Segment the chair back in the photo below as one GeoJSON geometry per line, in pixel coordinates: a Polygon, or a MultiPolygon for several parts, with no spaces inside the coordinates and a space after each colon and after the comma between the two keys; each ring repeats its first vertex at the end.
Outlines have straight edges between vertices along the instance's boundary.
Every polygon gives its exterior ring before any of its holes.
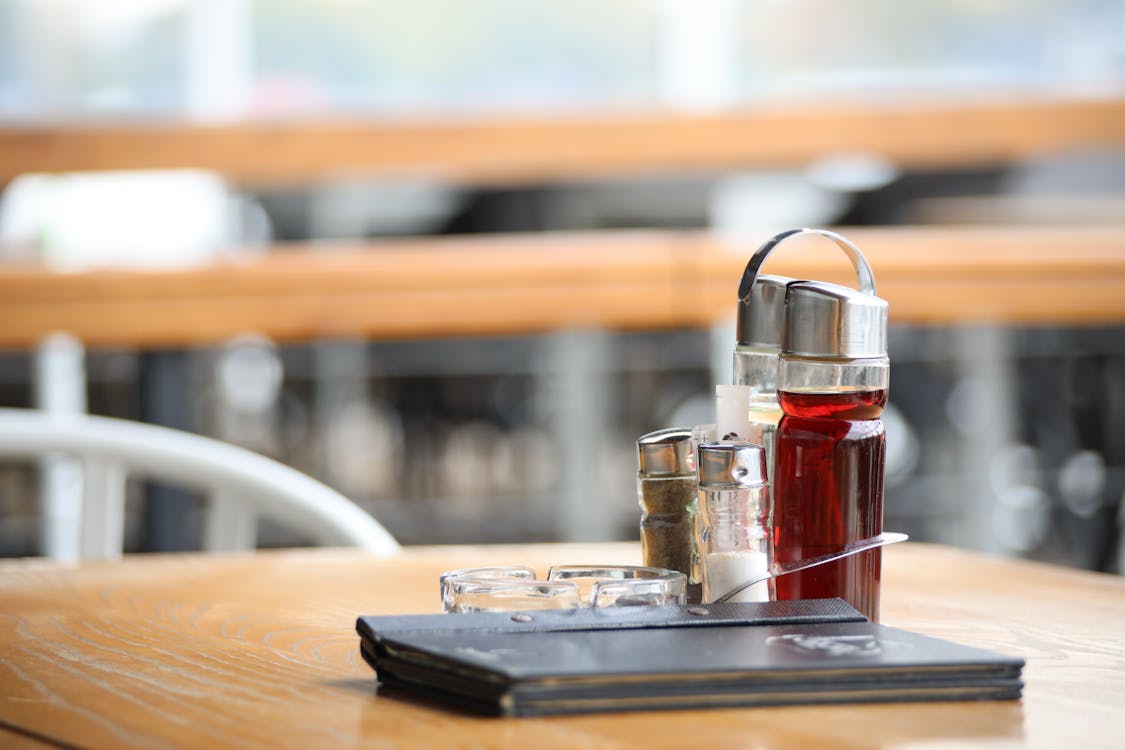
{"type": "Polygon", "coordinates": [[[61,455],[77,458],[82,467],[82,504],[80,516],[80,558],[120,557],[123,544],[125,480],[130,474],[171,481],[206,491],[210,500],[204,534],[204,548],[212,551],[252,548],[257,515],[269,517],[310,534],[319,544],[356,546],[381,556],[393,555],[400,546],[374,518],[338,492],[307,475],[264,456],[230,444],[173,429],[112,418],[17,409],[0,409],[0,457],[45,458],[61,455]]]}

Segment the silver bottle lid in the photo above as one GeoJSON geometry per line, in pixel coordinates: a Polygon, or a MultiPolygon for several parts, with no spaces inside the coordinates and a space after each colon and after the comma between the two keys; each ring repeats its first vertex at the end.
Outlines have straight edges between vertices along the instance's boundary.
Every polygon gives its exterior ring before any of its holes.
{"type": "Polygon", "coordinates": [[[744,296],[740,296],[737,315],[737,341],[738,345],[757,346],[779,346],[785,319],[785,299],[786,285],[793,280],[787,277],[772,275],[762,275],[758,277],[744,296]]]}
{"type": "Polygon", "coordinates": [[[733,442],[706,444],[698,447],[699,487],[748,487],[765,485],[767,481],[767,473],[765,451],[761,446],[749,443],[733,442]]]}
{"type": "Polygon", "coordinates": [[[669,428],[648,433],[637,439],[639,474],[644,477],[673,476],[683,476],[693,474],[691,430],[683,428],[669,428]]]}
{"type": "Polygon", "coordinates": [[[838,285],[816,281],[800,281],[788,284],[786,299],[786,324],[781,346],[783,353],[814,357],[849,358],[883,357],[887,352],[888,305],[886,301],[878,297],[838,285]]]}

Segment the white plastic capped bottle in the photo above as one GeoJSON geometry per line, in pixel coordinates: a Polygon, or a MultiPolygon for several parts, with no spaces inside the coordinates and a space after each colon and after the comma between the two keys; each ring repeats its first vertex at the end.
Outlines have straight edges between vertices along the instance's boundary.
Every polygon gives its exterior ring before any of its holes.
{"type": "MultiPolygon", "coordinates": [[[[702,562],[703,602],[713,602],[747,581],[767,575],[772,558],[769,485],[766,480],[765,449],[755,444],[722,442],[702,445],[698,448],[697,465],[699,480],[699,512],[697,528],[697,544],[702,562]]],[[[764,581],[748,588],[733,597],[731,602],[770,601],[772,581],[764,581]]]]}

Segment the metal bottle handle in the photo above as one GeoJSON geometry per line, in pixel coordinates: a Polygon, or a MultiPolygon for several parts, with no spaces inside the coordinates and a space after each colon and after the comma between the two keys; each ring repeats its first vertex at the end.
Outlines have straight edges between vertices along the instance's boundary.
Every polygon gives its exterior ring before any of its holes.
{"type": "Polygon", "coordinates": [[[785,240],[798,234],[815,234],[831,239],[849,258],[855,270],[860,291],[871,296],[876,296],[876,287],[873,273],[865,257],[856,245],[838,233],[821,229],[802,228],[785,231],[776,235],[761,246],[750,259],[743,273],[738,293],[740,302],[748,302],[753,286],[756,282],[762,265],[773,250],[785,240]]]}

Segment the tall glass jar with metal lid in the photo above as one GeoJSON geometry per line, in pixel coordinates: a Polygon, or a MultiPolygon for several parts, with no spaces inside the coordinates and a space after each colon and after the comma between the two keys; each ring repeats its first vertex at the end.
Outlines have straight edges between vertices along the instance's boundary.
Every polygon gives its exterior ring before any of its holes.
{"type": "Polygon", "coordinates": [[[750,437],[751,442],[758,442],[765,448],[767,465],[772,471],[776,430],[781,417],[777,393],[780,340],[785,318],[785,288],[792,279],[782,276],[762,275],[756,277],[747,289],[740,289],[737,319],[737,341],[733,357],[733,384],[749,387],[749,422],[754,433],[750,437]]]}
{"type": "MultiPolygon", "coordinates": [[[[885,435],[881,415],[887,400],[889,372],[887,353],[887,303],[876,296],[829,283],[804,281],[790,284],[787,291],[787,316],[779,367],[779,401],[784,414],[778,428],[773,517],[774,553],[778,562],[805,559],[838,551],[846,545],[882,533],[885,449],[885,435]]],[[[873,620],[879,619],[881,550],[876,549],[778,579],[776,586],[778,599],[842,597],[873,620]]]]}

